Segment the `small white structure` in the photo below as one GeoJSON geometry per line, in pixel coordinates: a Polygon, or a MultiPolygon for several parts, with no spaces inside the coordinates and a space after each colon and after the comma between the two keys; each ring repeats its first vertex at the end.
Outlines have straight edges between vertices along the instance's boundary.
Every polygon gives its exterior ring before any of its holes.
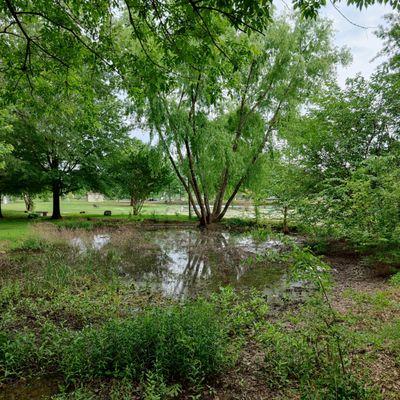
{"type": "Polygon", "coordinates": [[[3,205],[9,204],[11,200],[10,199],[8,196],[2,196],[1,199],[2,204],[5,204],[3,205]]]}
{"type": "Polygon", "coordinates": [[[104,195],[100,193],[91,192],[87,192],[86,199],[87,197],[87,202],[103,202],[104,200],[104,195]]]}

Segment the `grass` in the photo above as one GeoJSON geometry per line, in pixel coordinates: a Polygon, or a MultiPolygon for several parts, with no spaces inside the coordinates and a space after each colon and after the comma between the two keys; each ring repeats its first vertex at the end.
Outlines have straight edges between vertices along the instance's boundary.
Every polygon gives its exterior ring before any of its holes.
{"type": "MultiPolygon", "coordinates": [[[[61,212],[63,216],[74,215],[78,215],[82,212],[90,216],[103,215],[105,210],[110,210],[114,214],[120,216],[125,215],[129,215],[132,211],[128,201],[123,201],[107,200],[102,202],[90,203],[85,200],[81,200],[65,198],[61,200],[61,212]]],[[[174,216],[179,215],[183,216],[188,214],[188,208],[186,203],[180,204],[172,204],[157,202],[146,202],[143,207],[142,214],[149,215],[157,214],[160,215],[170,215],[174,216]]],[[[248,205],[244,206],[235,203],[228,211],[227,216],[231,218],[244,218],[253,217],[253,207],[248,205]]],[[[9,211],[23,213],[25,209],[25,203],[21,200],[17,200],[8,204],[1,206],[6,215],[9,211]]],[[[48,201],[35,200],[35,211],[46,211],[51,215],[52,207],[52,203],[48,201]]],[[[276,213],[275,207],[267,204],[263,209],[272,218],[276,213]]]]}
{"type": "MultiPolygon", "coordinates": [[[[60,226],[73,227],[79,228],[84,225],[89,228],[97,224],[86,220],[94,219],[97,220],[124,220],[127,222],[136,222],[146,220],[155,220],[160,222],[167,221],[176,221],[183,222],[190,221],[188,216],[179,212],[181,206],[171,205],[162,205],[150,204],[144,206],[143,213],[139,216],[130,216],[131,207],[127,203],[111,202],[98,203],[98,208],[94,208],[92,204],[85,201],[73,200],[63,200],[61,206],[63,214],[63,220],[57,221],[52,221],[60,226]],[[112,210],[112,216],[105,218],[103,214],[105,210],[112,210]],[[82,210],[87,212],[84,214],[79,214],[82,210]]],[[[28,219],[28,215],[24,212],[25,206],[23,200],[3,205],[3,214],[4,218],[0,219],[0,251],[18,248],[30,235],[32,224],[42,221],[51,221],[50,217],[41,217],[35,220],[28,219]]],[[[51,215],[51,203],[47,202],[36,202],[36,211],[48,211],[51,215]]],[[[101,221],[96,223],[101,226],[101,221]]]]}
{"type": "Polygon", "coordinates": [[[15,212],[6,212],[6,218],[0,219],[0,251],[3,251],[7,249],[16,247],[21,244],[22,241],[28,237],[29,233],[29,225],[31,221],[28,220],[25,215],[15,212]]]}
{"type": "MultiPolygon", "coordinates": [[[[111,210],[113,214],[122,215],[129,215],[132,211],[132,209],[127,201],[107,201],[95,203],[90,203],[85,200],[65,199],[61,199],[61,211],[63,215],[80,215],[80,212],[84,211],[87,215],[103,215],[105,210],[111,210]]],[[[145,214],[170,214],[175,215],[176,212],[184,215],[183,206],[172,204],[164,204],[149,202],[144,205],[143,212],[145,214]]],[[[25,208],[25,203],[21,200],[19,200],[2,206],[7,216],[7,211],[15,211],[24,212],[25,208]]],[[[48,201],[35,201],[35,211],[46,211],[51,215],[52,207],[52,203],[48,201]]]]}

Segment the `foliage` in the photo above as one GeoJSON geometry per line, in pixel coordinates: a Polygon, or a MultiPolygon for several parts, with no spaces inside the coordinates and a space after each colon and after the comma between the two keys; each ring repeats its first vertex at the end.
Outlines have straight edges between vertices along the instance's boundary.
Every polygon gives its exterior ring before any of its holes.
{"type": "Polygon", "coordinates": [[[366,248],[389,248],[396,245],[400,241],[399,232],[399,186],[400,178],[397,159],[391,156],[370,158],[354,171],[348,179],[332,185],[330,181],[325,182],[325,188],[318,194],[318,198],[303,208],[303,215],[307,217],[306,222],[315,224],[322,220],[330,235],[347,238],[356,245],[366,248]]]}
{"type": "MultiPolygon", "coordinates": [[[[0,15],[5,27],[0,32],[0,48],[6,59],[8,67],[6,72],[19,78],[23,77],[29,80],[30,76],[40,72],[41,68],[36,65],[36,61],[42,59],[64,73],[70,66],[79,64],[79,59],[76,55],[83,51],[103,67],[120,72],[126,67],[119,60],[113,63],[110,59],[117,48],[113,28],[119,22],[115,15],[129,14],[129,23],[131,32],[149,58],[153,55],[148,41],[144,40],[148,31],[157,33],[157,47],[161,56],[152,60],[157,66],[157,60],[169,52],[174,52],[181,59],[190,60],[195,53],[189,44],[200,38],[204,49],[215,47],[223,56],[225,42],[215,38],[220,31],[214,22],[216,20],[239,31],[248,32],[262,31],[271,23],[273,0],[241,0],[198,2],[188,2],[157,0],[149,5],[145,0],[115,2],[111,8],[108,0],[100,0],[95,3],[88,2],[83,5],[80,0],[70,0],[64,4],[56,4],[46,1],[6,0],[1,4],[0,15]]],[[[324,1],[307,1],[293,0],[293,7],[307,18],[315,18],[320,8],[326,4],[324,1]]],[[[348,4],[354,4],[361,8],[376,3],[387,3],[387,0],[350,0],[348,4]]],[[[397,1],[390,1],[391,5],[398,8],[397,1]]],[[[159,73],[166,72],[160,67],[159,73]]]]}
{"type": "Polygon", "coordinates": [[[394,286],[400,286],[400,272],[397,272],[397,273],[393,275],[390,279],[390,283],[394,286]]]}
{"type": "Polygon", "coordinates": [[[0,193],[3,195],[15,195],[23,193],[28,193],[32,194],[40,192],[43,187],[43,183],[42,178],[39,172],[34,170],[29,162],[16,158],[13,154],[9,154],[4,157],[3,169],[0,170],[0,193]]]}
{"type": "Polygon", "coordinates": [[[353,374],[351,367],[351,353],[354,345],[352,333],[340,324],[340,316],[331,305],[328,294],[330,278],[328,274],[330,267],[308,249],[292,244],[291,250],[283,256],[290,264],[290,270],[294,281],[314,283],[318,290],[301,308],[299,313],[290,314],[288,324],[267,324],[261,328],[260,339],[264,346],[266,352],[265,357],[268,384],[273,388],[281,388],[286,391],[290,391],[289,387],[296,386],[302,399],[379,399],[379,393],[374,389],[367,386],[363,380],[353,374]]]}
{"type": "Polygon", "coordinates": [[[133,208],[133,214],[138,215],[142,209],[144,201],[150,197],[158,194],[168,186],[172,180],[172,174],[169,165],[161,152],[156,148],[152,147],[137,140],[132,140],[128,143],[125,143],[123,150],[116,154],[111,156],[106,169],[107,178],[110,182],[111,190],[120,197],[128,197],[133,208]]]}
{"type": "Polygon", "coordinates": [[[285,151],[290,154],[299,170],[304,172],[302,183],[308,182],[307,189],[300,196],[297,209],[306,230],[333,237],[346,239],[360,248],[389,248],[399,243],[398,231],[399,217],[398,189],[400,180],[398,172],[399,160],[398,141],[399,137],[396,102],[393,98],[393,75],[388,85],[388,72],[382,67],[369,82],[360,77],[348,81],[344,90],[334,87],[321,96],[316,98],[314,106],[309,109],[306,115],[290,120],[280,132],[281,137],[286,143],[285,151]]]}
{"type": "Polygon", "coordinates": [[[60,218],[59,205],[59,195],[87,186],[97,186],[96,178],[99,162],[118,142],[123,134],[121,122],[121,104],[113,95],[111,85],[106,83],[103,76],[92,71],[86,65],[78,69],[70,70],[64,77],[50,70],[32,80],[36,90],[32,93],[28,85],[21,87],[18,93],[2,98],[4,104],[8,98],[10,112],[9,119],[12,128],[3,133],[4,139],[13,146],[13,156],[17,161],[10,161],[10,166],[6,171],[9,176],[8,181],[15,179],[15,183],[11,185],[6,192],[16,191],[19,187],[28,192],[33,184],[35,189],[50,189],[53,193],[53,218],[60,218]],[[15,170],[23,170],[20,177],[15,170]],[[95,75],[97,80],[94,85],[92,81],[95,75]]]}
{"type": "Polygon", "coordinates": [[[293,161],[285,154],[280,154],[277,150],[273,157],[263,156],[260,173],[250,180],[249,185],[249,192],[252,200],[256,207],[270,200],[282,210],[283,222],[283,233],[289,233],[289,218],[291,210],[295,210],[304,197],[309,192],[313,182],[305,172],[303,168],[293,161]]]}
{"type": "Polygon", "coordinates": [[[0,169],[4,168],[5,164],[5,156],[10,153],[11,153],[12,149],[13,149],[12,146],[6,143],[1,143],[0,141],[0,169]]]}
{"type": "Polygon", "coordinates": [[[155,87],[152,81],[145,89],[146,101],[143,105],[143,111],[148,123],[159,137],[178,177],[190,197],[193,208],[203,225],[221,220],[238,192],[258,167],[259,158],[282,118],[305,102],[311,91],[311,81],[315,85],[316,79],[322,87],[335,64],[346,59],[346,53],[333,48],[331,44],[331,33],[329,24],[320,20],[313,22],[294,17],[278,19],[266,28],[262,35],[254,33],[250,35],[237,34],[221,26],[220,36],[229,39],[229,57],[234,57],[237,66],[232,74],[228,72],[230,63],[217,57],[216,51],[210,51],[202,55],[202,59],[197,61],[195,69],[191,63],[178,64],[175,71],[180,74],[167,85],[155,87]]]}
{"type": "Polygon", "coordinates": [[[223,328],[215,317],[213,307],[203,302],[198,301],[194,304],[183,307],[177,306],[171,308],[151,310],[130,320],[118,321],[112,321],[100,329],[87,328],[77,335],[65,350],[61,367],[67,379],[77,378],[82,379],[100,376],[124,376],[136,379],[141,378],[144,371],[156,371],[165,379],[183,381],[188,380],[193,382],[200,381],[207,376],[218,373],[226,362],[226,350],[227,338],[223,328]]]}

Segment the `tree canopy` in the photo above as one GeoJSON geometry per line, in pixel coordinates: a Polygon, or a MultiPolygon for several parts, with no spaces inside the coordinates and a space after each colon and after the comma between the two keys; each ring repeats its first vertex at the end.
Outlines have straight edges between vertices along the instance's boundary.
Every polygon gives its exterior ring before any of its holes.
{"type": "Polygon", "coordinates": [[[31,80],[36,89],[32,92],[28,83],[20,89],[14,101],[9,107],[9,119],[12,129],[4,132],[5,140],[13,146],[13,156],[25,163],[30,170],[29,175],[39,178],[43,188],[49,188],[53,193],[53,218],[60,218],[60,196],[67,192],[78,189],[87,184],[95,185],[97,177],[96,170],[100,160],[117,145],[124,133],[121,116],[123,108],[106,82],[102,82],[102,78],[84,65],[80,69],[70,70],[68,76],[61,76],[48,71],[31,80]]]}
{"type": "Polygon", "coordinates": [[[196,68],[190,63],[179,62],[175,70],[179,75],[168,81],[167,85],[157,85],[153,79],[143,83],[144,101],[142,96],[138,108],[159,139],[169,157],[175,171],[188,194],[194,210],[203,225],[221,220],[238,192],[256,167],[260,155],[266,147],[282,120],[307,101],[317,85],[322,88],[329,78],[337,63],[346,61],[348,53],[332,47],[330,25],[323,21],[305,21],[300,18],[281,18],[270,25],[262,34],[254,33],[250,35],[238,34],[229,28],[220,32],[230,44],[229,54],[236,58],[237,68],[234,73],[229,73],[230,61],[219,56],[217,49],[202,54],[201,60],[196,61],[196,68]]]}
{"type": "Polygon", "coordinates": [[[138,215],[142,209],[144,201],[151,196],[156,196],[171,183],[173,176],[169,162],[158,148],[145,144],[137,139],[133,139],[126,142],[121,150],[112,154],[106,162],[105,172],[107,176],[108,186],[108,192],[121,198],[129,198],[134,215],[138,215]]]}

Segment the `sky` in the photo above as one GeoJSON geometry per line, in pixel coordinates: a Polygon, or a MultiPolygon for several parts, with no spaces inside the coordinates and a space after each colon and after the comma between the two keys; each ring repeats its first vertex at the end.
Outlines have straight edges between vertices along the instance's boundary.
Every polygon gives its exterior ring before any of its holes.
{"type": "MultiPolygon", "coordinates": [[[[361,11],[354,6],[347,6],[344,1],[336,3],[336,10],[331,3],[320,10],[320,15],[333,21],[333,26],[335,33],[334,40],[336,45],[340,47],[345,46],[350,49],[353,60],[347,67],[338,67],[338,82],[343,87],[348,77],[353,77],[358,73],[368,78],[376,67],[385,60],[382,56],[372,62],[377,53],[382,49],[383,43],[374,33],[379,25],[386,25],[384,15],[394,11],[390,6],[377,4],[371,6],[361,11]],[[369,28],[365,29],[354,25],[352,23],[369,28]]],[[[277,0],[276,4],[279,2],[284,0],[277,0]]]]}

